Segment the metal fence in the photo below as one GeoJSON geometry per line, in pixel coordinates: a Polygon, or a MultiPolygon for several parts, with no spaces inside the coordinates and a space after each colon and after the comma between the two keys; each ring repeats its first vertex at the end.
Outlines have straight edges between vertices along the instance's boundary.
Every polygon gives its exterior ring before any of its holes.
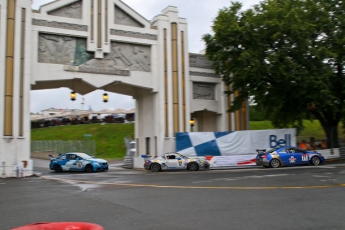
{"type": "Polygon", "coordinates": [[[125,137],[124,139],[126,147],[126,156],[124,157],[123,166],[125,168],[133,168],[133,164],[134,160],[133,158],[134,156],[132,155],[130,149],[131,151],[131,146],[130,142],[132,142],[133,141],[131,137],[125,137]]]}
{"type": "Polygon", "coordinates": [[[86,153],[93,156],[96,156],[96,150],[95,141],[93,140],[71,140],[67,141],[55,140],[49,140],[51,141],[45,140],[47,141],[32,141],[31,144],[31,152],[52,152],[56,154],[71,152],[81,152],[86,153]]]}

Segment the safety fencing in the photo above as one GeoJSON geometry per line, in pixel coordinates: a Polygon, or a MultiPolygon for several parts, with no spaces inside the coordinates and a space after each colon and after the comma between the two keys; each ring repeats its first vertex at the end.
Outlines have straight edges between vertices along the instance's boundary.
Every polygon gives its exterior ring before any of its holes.
{"type": "Polygon", "coordinates": [[[31,144],[31,157],[37,158],[41,158],[46,159],[48,156],[48,154],[60,154],[70,152],[82,152],[88,154],[92,156],[96,156],[96,149],[95,140],[71,140],[67,141],[57,140],[44,140],[40,141],[32,141],[31,144]]]}

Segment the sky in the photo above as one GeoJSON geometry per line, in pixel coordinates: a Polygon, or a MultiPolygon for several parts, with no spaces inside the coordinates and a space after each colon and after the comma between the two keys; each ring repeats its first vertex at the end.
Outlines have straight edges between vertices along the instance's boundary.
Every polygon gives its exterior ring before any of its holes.
{"type": "MultiPolygon", "coordinates": [[[[212,22],[221,8],[230,6],[230,0],[121,0],[141,15],[148,20],[152,20],[156,15],[160,14],[162,10],[169,6],[174,6],[178,8],[179,16],[186,19],[188,24],[188,44],[190,53],[199,53],[206,48],[202,38],[203,34],[211,33],[212,22]]],[[[129,110],[135,107],[135,101],[132,97],[124,95],[112,93],[108,93],[110,99],[105,104],[102,99],[103,90],[97,90],[85,95],[81,95],[77,94],[77,98],[74,102],[70,100],[70,94],[71,90],[67,88],[58,88],[60,89],[38,90],[31,90],[31,105],[30,112],[37,113],[49,108],[66,109],[90,109],[97,111],[104,109],[115,109],[120,108],[129,110]]],[[[239,0],[243,5],[243,9],[247,9],[255,4],[259,3],[259,0],[239,0]]],[[[53,1],[51,0],[33,0],[32,9],[38,9],[42,5],[53,1]]]]}

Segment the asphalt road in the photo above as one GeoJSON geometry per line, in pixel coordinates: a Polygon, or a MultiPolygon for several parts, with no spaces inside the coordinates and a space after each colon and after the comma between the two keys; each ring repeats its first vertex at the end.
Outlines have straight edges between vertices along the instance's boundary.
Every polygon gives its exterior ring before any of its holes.
{"type": "Polygon", "coordinates": [[[45,161],[35,161],[35,171],[40,177],[0,179],[0,229],[8,229],[36,222],[48,222],[67,221],[96,223],[107,229],[184,229],[188,230],[211,229],[305,229],[345,229],[345,222],[343,218],[345,211],[345,164],[329,164],[316,167],[308,166],[268,169],[257,167],[238,169],[215,170],[194,172],[184,171],[174,171],[154,173],[141,170],[124,169],[115,164],[111,166],[109,172],[93,173],[67,172],[55,173],[47,168],[45,161]]]}

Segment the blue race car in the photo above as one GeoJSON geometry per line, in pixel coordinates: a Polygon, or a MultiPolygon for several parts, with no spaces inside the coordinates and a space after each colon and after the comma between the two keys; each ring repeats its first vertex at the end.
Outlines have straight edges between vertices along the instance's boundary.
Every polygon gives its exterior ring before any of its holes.
{"type": "Polygon", "coordinates": [[[56,171],[54,172],[71,171],[84,171],[89,172],[104,171],[108,170],[108,163],[106,160],[100,159],[96,159],[84,153],[76,153],[72,152],[74,153],[59,154],[55,159],[52,155],[48,155],[51,157],[50,166],[49,164],[50,169],[56,171]]]}
{"type": "Polygon", "coordinates": [[[277,168],[281,166],[306,165],[310,165],[309,164],[317,166],[325,162],[325,158],[319,153],[315,151],[310,151],[306,150],[296,147],[289,147],[285,146],[283,147],[273,148],[273,149],[266,151],[266,149],[258,149],[256,150],[258,153],[256,157],[256,165],[266,167],[277,168]]]}

